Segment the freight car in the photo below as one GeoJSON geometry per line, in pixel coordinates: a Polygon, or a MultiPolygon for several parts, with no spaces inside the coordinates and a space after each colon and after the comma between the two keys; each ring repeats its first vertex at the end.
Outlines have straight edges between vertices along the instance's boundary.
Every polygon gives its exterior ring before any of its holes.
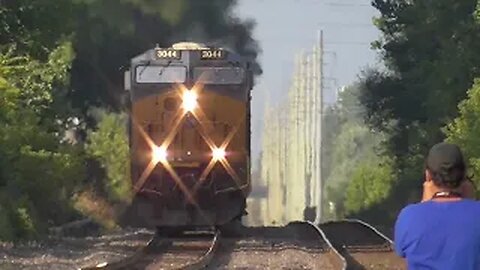
{"type": "Polygon", "coordinates": [[[167,229],[172,228],[185,228],[205,226],[224,226],[241,219],[245,214],[246,198],[251,193],[250,172],[250,107],[253,73],[249,61],[232,50],[188,42],[179,42],[168,48],[153,48],[132,59],[130,68],[125,74],[125,87],[129,94],[129,139],[131,158],[131,175],[134,198],[130,211],[135,213],[135,221],[150,226],[167,229]]]}

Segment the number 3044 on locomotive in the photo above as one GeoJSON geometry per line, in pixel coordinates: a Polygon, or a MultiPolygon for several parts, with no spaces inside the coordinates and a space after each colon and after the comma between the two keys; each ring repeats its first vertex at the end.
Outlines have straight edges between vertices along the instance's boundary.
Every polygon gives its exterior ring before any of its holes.
{"type": "Polygon", "coordinates": [[[250,176],[250,105],[253,76],[250,63],[240,55],[228,49],[207,47],[199,43],[181,42],[173,45],[169,48],[153,48],[132,59],[130,70],[125,73],[125,87],[129,94],[129,141],[131,157],[131,174],[134,197],[129,212],[135,214],[134,218],[129,214],[129,219],[147,226],[164,227],[181,227],[223,225],[239,219],[245,214],[246,198],[251,191],[250,176]]]}

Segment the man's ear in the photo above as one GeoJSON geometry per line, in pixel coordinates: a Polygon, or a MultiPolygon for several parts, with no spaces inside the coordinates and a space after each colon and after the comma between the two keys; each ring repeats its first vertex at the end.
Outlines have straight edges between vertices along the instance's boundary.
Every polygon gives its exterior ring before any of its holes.
{"type": "Polygon", "coordinates": [[[432,180],[431,174],[427,168],[425,171],[425,181],[428,182],[432,180]]]}

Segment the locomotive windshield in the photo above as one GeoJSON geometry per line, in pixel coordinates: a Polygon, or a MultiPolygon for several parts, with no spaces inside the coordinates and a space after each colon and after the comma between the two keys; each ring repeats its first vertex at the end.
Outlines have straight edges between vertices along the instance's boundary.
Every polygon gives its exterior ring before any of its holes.
{"type": "Polygon", "coordinates": [[[135,78],[137,83],[185,83],[187,75],[187,71],[186,67],[182,66],[157,66],[141,65],[136,67],[136,74],[135,78]]]}
{"type": "Polygon", "coordinates": [[[193,76],[195,81],[205,84],[240,84],[243,82],[245,75],[244,69],[237,67],[198,67],[193,69],[193,76]]]}

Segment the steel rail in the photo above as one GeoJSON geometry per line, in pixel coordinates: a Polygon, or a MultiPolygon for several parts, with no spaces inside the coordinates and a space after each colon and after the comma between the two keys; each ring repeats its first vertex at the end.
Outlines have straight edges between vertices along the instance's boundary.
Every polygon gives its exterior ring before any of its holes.
{"type": "Polygon", "coordinates": [[[371,225],[359,219],[343,219],[346,221],[359,223],[373,231],[382,238],[386,241],[393,245],[394,243],[391,239],[386,236],[377,229],[371,225]]]}
{"type": "Polygon", "coordinates": [[[320,234],[322,239],[326,242],[329,248],[329,254],[330,260],[336,269],[340,269],[345,270],[347,269],[347,262],[344,256],[340,254],[340,253],[332,244],[327,237],[324,231],[317,225],[312,222],[308,221],[304,222],[311,226],[320,234]]]}
{"type": "Polygon", "coordinates": [[[347,264],[347,269],[364,269],[362,265],[365,261],[367,254],[371,254],[371,256],[384,256],[389,264],[399,265],[403,262],[394,256],[394,242],[377,229],[368,223],[358,219],[342,219],[340,220],[326,222],[319,225],[323,230],[327,232],[326,236],[332,242],[334,247],[345,257],[347,264]],[[340,234],[344,234],[349,231],[348,226],[352,226],[351,231],[353,231],[351,238],[345,235],[337,235],[340,234]],[[361,235],[363,236],[360,238],[355,238],[361,235]],[[334,227],[338,226],[336,230],[334,227]],[[367,241],[364,243],[361,241],[367,241]]]}
{"type": "MultiPolygon", "coordinates": [[[[159,258],[160,258],[170,250],[169,247],[173,247],[176,239],[166,238],[161,238],[156,234],[148,243],[146,246],[141,248],[132,255],[118,261],[110,263],[105,262],[92,266],[78,269],[81,270],[107,270],[142,269],[159,258]],[[142,267],[138,266],[141,262],[142,267]]],[[[201,257],[193,262],[183,266],[180,266],[176,269],[189,270],[194,270],[203,269],[209,265],[215,256],[216,251],[219,245],[221,237],[219,230],[216,230],[213,235],[213,239],[212,239],[208,249],[201,257]]]]}
{"type": "MultiPolygon", "coordinates": [[[[128,267],[133,265],[142,260],[154,247],[158,247],[159,242],[159,238],[156,234],[148,243],[145,247],[143,247],[138,250],[132,255],[120,260],[111,263],[105,262],[92,266],[81,268],[78,270],[97,270],[102,269],[106,270],[121,269],[128,269],[128,267]]],[[[160,250],[156,252],[161,252],[167,248],[168,244],[167,242],[160,242],[160,250]]]]}
{"type": "Polygon", "coordinates": [[[185,270],[196,270],[203,269],[207,267],[211,264],[214,259],[219,246],[221,241],[221,234],[220,230],[216,230],[211,244],[207,252],[200,258],[195,262],[183,267],[182,267],[178,269],[185,270]]]}

